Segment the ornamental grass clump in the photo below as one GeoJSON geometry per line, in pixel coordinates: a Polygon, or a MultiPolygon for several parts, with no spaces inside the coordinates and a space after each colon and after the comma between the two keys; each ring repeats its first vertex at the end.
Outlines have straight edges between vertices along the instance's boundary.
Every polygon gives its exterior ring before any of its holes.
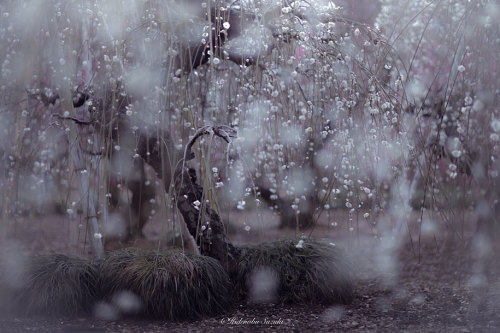
{"type": "Polygon", "coordinates": [[[98,268],[93,261],[76,258],[72,258],[59,254],[35,256],[29,261],[20,283],[14,292],[15,307],[24,312],[30,314],[42,314],[73,315],[89,312],[97,300],[97,292],[98,268]]]}
{"type": "Polygon", "coordinates": [[[99,280],[99,288],[105,301],[112,301],[116,293],[129,292],[137,296],[141,303],[140,314],[151,317],[173,320],[198,318],[221,313],[230,307],[232,299],[231,293],[232,289],[228,274],[218,261],[213,258],[175,251],[148,251],[136,249],[125,249],[111,252],[101,261],[101,272],[99,280]]]}
{"type": "Polygon", "coordinates": [[[268,275],[276,278],[276,295],[280,303],[310,303],[315,302],[327,304],[338,303],[350,303],[354,297],[352,272],[347,264],[342,252],[332,244],[310,239],[283,239],[275,241],[252,245],[245,245],[240,247],[241,253],[236,274],[234,278],[236,285],[236,293],[241,297],[249,296],[252,292],[251,288],[259,288],[256,284],[269,282],[267,281],[255,281],[255,272],[267,271],[272,270],[273,274],[268,275]]]}

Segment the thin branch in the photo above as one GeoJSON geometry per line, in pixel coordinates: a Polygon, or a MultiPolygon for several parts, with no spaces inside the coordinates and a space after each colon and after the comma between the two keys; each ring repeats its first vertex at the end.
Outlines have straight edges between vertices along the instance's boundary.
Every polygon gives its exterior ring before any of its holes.
{"type": "Polygon", "coordinates": [[[80,125],[90,125],[94,124],[94,121],[91,121],[81,120],[75,117],[69,116],[63,116],[59,114],[55,113],[51,114],[52,117],[55,117],[59,119],[66,120],[71,120],[77,124],[80,125]]]}

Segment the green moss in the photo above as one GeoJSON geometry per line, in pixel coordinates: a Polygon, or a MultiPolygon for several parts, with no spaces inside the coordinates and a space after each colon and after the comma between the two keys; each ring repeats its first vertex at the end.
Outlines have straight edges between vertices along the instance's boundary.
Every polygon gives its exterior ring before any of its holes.
{"type": "Polygon", "coordinates": [[[66,314],[66,315],[89,312],[97,299],[96,288],[98,273],[96,265],[91,261],[75,258],[70,258],[64,255],[58,254],[44,255],[33,257],[29,263],[25,274],[21,284],[16,292],[15,301],[17,307],[24,312],[31,313],[58,314],[66,314]]]}
{"type": "Polygon", "coordinates": [[[237,273],[233,278],[236,284],[236,292],[241,297],[248,296],[249,291],[250,279],[255,269],[264,268],[271,268],[278,275],[278,296],[281,303],[311,303],[316,302],[328,304],[335,303],[350,303],[353,298],[353,288],[352,273],[341,251],[331,244],[310,239],[303,239],[298,248],[299,239],[284,239],[276,241],[252,245],[241,246],[242,253],[239,261],[237,273]]]}
{"type": "Polygon", "coordinates": [[[99,287],[105,300],[111,300],[114,294],[121,291],[128,291],[133,293],[142,301],[142,314],[153,317],[172,320],[194,318],[221,313],[231,307],[231,294],[232,290],[228,275],[218,261],[212,258],[170,250],[158,252],[135,249],[125,249],[109,253],[101,262],[101,274],[99,280],[99,287]]]}

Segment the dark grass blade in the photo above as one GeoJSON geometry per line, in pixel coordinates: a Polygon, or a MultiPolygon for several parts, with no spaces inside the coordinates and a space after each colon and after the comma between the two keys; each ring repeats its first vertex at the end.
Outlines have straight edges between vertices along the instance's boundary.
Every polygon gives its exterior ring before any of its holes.
{"type": "Polygon", "coordinates": [[[16,287],[14,299],[16,308],[26,313],[31,314],[35,313],[44,314],[57,314],[72,315],[82,313],[88,313],[97,299],[96,287],[98,274],[98,269],[94,262],[82,259],[72,258],[59,254],[46,255],[36,256],[31,259],[18,289],[16,287]]]}
{"type": "Polygon", "coordinates": [[[339,303],[347,304],[353,300],[353,284],[352,273],[341,251],[337,248],[328,243],[304,238],[301,247],[296,247],[300,239],[284,239],[276,241],[252,245],[241,246],[241,255],[239,259],[238,266],[234,279],[236,286],[236,292],[239,297],[246,297],[249,293],[250,278],[255,270],[261,268],[270,268],[276,272],[278,280],[278,293],[279,301],[283,303],[310,303],[317,302],[326,304],[339,303]]]}
{"type": "Polygon", "coordinates": [[[174,251],[163,251],[159,252],[134,249],[125,249],[109,253],[101,262],[101,273],[99,281],[99,287],[105,300],[111,300],[113,295],[121,291],[129,291],[135,294],[142,302],[142,314],[153,317],[173,320],[198,318],[223,312],[231,306],[231,296],[232,290],[228,275],[219,262],[213,258],[174,251]]]}

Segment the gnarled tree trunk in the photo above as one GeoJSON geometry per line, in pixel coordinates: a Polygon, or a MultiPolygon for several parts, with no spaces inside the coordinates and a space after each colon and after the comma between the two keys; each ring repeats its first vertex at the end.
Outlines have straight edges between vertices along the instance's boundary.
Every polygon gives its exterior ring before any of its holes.
{"type": "MultiPolygon", "coordinates": [[[[186,147],[183,158],[179,160],[175,158],[172,160],[177,161],[174,176],[175,202],[191,235],[195,240],[201,254],[218,259],[230,273],[235,270],[240,251],[232,245],[227,238],[224,226],[218,214],[204,203],[203,187],[198,184],[195,170],[186,166],[186,162],[194,158],[194,154],[191,149],[195,141],[201,136],[207,134],[213,134],[222,138],[229,143],[231,137],[235,137],[235,131],[227,126],[207,126],[198,130],[186,147]]],[[[159,177],[163,178],[165,189],[169,191],[171,180],[171,168],[164,166],[170,166],[172,159],[169,159],[169,148],[167,143],[171,141],[167,137],[163,138],[163,144],[155,137],[141,136],[139,140],[138,153],[157,173],[159,177]]]]}

